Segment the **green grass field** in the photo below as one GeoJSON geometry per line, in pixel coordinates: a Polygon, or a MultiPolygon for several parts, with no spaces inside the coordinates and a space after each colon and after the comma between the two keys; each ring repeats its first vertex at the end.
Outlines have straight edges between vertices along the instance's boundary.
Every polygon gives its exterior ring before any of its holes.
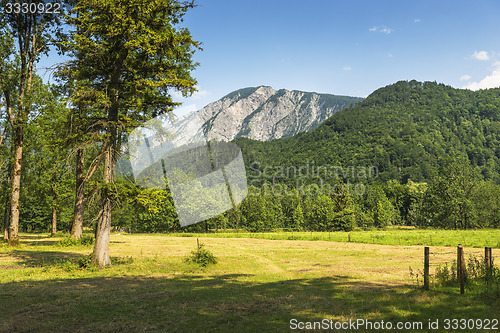
{"type": "Polygon", "coordinates": [[[349,232],[273,232],[253,233],[242,231],[236,232],[232,229],[230,232],[194,233],[178,233],[168,234],[173,236],[196,237],[201,237],[242,238],[253,238],[277,240],[319,240],[341,242],[347,242],[390,245],[413,245],[436,246],[456,246],[460,244],[467,247],[485,247],[500,248],[500,229],[458,230],[414,229],[396,229],[376,230],[360,230],[349,232]]]}
{"type": "MultiPolygon", "coordinates": [[[[456,289],[422,291],[409,276],[409,266],[416,271],[422,267],[423,246],[387,245],[348,242],[293,240],[275,240],[252,238],[211,238],[199,234],[200,240],[218,259],[218,264],[204,268],[182,261],[196,246],[196,239],[169,235],[140,235],[112,234],[110,249],[114,266],[103,270],[81,269],[76,262],[93,251],[91,246],[60,247],[55,244],[62,238],[23,234],[21,246],[14,248],[0,244],[0,332],[290,332],[290,320],[309,322],[330,319],[337,321],[364,319],[389,322],[422,322],[425,332],[429,321],[457,318],[488,319],[499,318],[500,302],[498,298],[471,292],[461,295],[456,289]]],[[[431,265],[452,261],[455,257],[454,248],[432,246],[431,265]]],[[[466,254],[481,255],[482,248],[465,247],[466,254]]],[[[479,231],[468,234],[460,232],[471,245],[479,231]]],[[[493,256],[500,259],[500,249],[493,249],[493,256]]],[[[392,239],[382,232],[379,240],[392,239]]],[[[449,332],[442,327],[435,332],[449,332]]],[[[363,233],[352,232],[351,238],[363,233]]],[[[327,232],[320,237],[329,237],[327,232]]],[[[360,329],[355,332],[371,331],[360,329]]]]}

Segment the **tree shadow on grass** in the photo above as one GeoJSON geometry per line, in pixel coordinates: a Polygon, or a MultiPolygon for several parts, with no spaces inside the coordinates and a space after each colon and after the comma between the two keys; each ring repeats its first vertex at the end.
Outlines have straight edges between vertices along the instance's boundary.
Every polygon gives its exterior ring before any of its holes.
{"type": "Polygon", "coordinates": [[[16,264],[20,267],[43,267],[55,265],[69,260],[74,261],[80,258],[84,257],[84,255],[77,253],[73,252],[51,251],[32,251],[18,250],[14,250],[8,254],[16,260],[16,264]]]}
{"type": "MultiPolygon", "coordinates": [[[[287,280],[259,283],[254,276],[237,274],[213,275],[205,273],[167,277],[101,277],[5,283],[0,290],[0,315],[0,332],[201,332],[290,332],[290,320],[294,318],[300,321],[320,321],[324,318],[337,320],[362,319],[392,321],[422,321],[425,332],[429,320],[452,318],[496,318],[499,305],[498,299],[487,300],[477,297],[447,293],[427,292],[410,288],[386,287],[344,276],[287,280]]],[[[355,332],[371,331],[361,328],[355,332]]]]}
{"type": "Polygon", "coordinates": [[[46,238],[46,237],[39,234],[23,234],[18,236],[20,237],[18,238],[23,239],[35,239],[46,238]]]}
{"type": "Polygon", "coordinates": [[[20,235],[19,238],[20,238],[20,242],[24,245],[33,246],[53,246],[55,245],[60,241],[55,239],[51,240],[39,240],[49,238],[44,236],[38,235],[20,235]]]}
{"type": "Polygon", "coordinates": [[[35,241],[24,241],[23,239],[22,243],[23,245],[34,246],[55,246],[60,241],[58,240],[53,240],[35,241]]]}
{"type": "MultiPolygon", "coordinates": [[[[92,253],[92,248],[89,248],[88,254],[84,254],[73,252],[51,251],[34,251],[14,250],[8,254],[10,257],[14,258],[15,261],[13,265],[0,265],[0,268],[13,269],[18,269],[38,267],[44,267],[57,266],[66,263],[77,263],[78,259],[85,258],[92,253]]],[[[132,263],[133,261],[132,257],[111,257],[113,266],[122,265],[126,265],[132,263]]]]}

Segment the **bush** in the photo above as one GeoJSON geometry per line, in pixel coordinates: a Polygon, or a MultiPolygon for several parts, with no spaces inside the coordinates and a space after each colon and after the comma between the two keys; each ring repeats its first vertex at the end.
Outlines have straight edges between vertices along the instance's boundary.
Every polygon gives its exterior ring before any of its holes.
{"type": "Polygon", "coordinates": [[[79,267],[80,268],[84,269],[93,268],[92,259],[93,254],[89,254],[89,255],[78,259],[77,263],[79,267]]]}
{"type": "Polygon", "coordinates": [[[457,267],[456,260],[454,260],[450,268],[447,263],[442,266],[437,266],[435,276],[437,284],[441,286],[452,286],[456,284],[457,282],[457,267]]]}
{"type": "Polygon", "coordinates": [[[57,244],[58,246],[65,247],[73,246],[77,245],[90,246],[94,244],[95,240],[93,236],[85,235],[80,239],[75,239],[67,238],[60,240],[57,244]]]}
{"type": "Polygon", "coordinates": [[[88,246],[94,245],[95,240],[93,236],[87,235],[83,235],[83,236],[80,241],[81,245],[88,246]]]}
{"type": "Polygon", "coordinates": [[[50,237],[68,237],[69,235],[70,234],[66,231],[58,231],[54,234],[51,234],[50,237]]]}
{"type": "Polygon", "coordinates": [[[77,245],[78,245],[79,241],[80,240],[68,238],[66,238],[61,240],[57,243],[57,246],[66,247],[77,245]]]}
{"type": "Polygon", "coordinates": [[[200,243],[198,246],[198,249],[193,251],[186,257],[184,261],[187,262],[191,262],[197,264],[198,264],[203,267],[205,267],[209,265],[210,264],[216,264],[217,262],[217,258],[208,250],[204,248],[204,244],[200,243]]]}
{"type": "MultiPolygon", "coordinates": [[[[466,287],[471,291],[475,290],[481,292],[500,296],[500,269],[493,264],[491,271],[488,272],[485,264],[484,257],[480,257],[470,256],[466,264],[466,287]]],[[[435,278],[438,286],[445,286],[447,287],[458,286],[457,273],[457,264],[455,259],[450,267],[446,264],[436,268],[435,278]]]]}

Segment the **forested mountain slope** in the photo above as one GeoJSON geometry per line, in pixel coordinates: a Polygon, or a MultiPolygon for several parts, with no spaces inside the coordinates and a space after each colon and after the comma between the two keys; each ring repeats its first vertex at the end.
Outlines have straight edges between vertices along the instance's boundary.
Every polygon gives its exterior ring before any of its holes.
{"type": "Polygon", "coordinates": [[[409,179],[416,181],[426,181],[436,172],[443,158],[463,156],[469,159],[472,165],[485,179],[499,181],[500,162],[500,89],[494,89],[475,91],[457,89],[433,82],[418,82],[414,80],[409,82],[403,81],[376,90],[362,102],[337,112],[312,132],[302,133],[290,138],[261,142],[241,138],[236,141],[243,150],[247,167],[255,161],[261,170],[266,166],[302,166],[313,163],[317,166],[376,166],[379,171],[379,180],[395,179],[404,183],[409,179]]]}

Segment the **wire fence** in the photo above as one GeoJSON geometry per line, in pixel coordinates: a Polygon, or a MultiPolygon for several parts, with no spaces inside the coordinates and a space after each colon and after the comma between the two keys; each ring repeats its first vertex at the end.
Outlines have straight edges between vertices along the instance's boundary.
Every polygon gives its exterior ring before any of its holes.
{"type": "Polygon", "coordinates": [[[470,248],[466,251],[462,245],[458,245],[456,251],[438,251],[434,248],[432,252],[429,247],[424,247],[424,267],[423,271],[424,285],[424,290],[429,290],[430,280],[430,276],[436,276],[440,269],[442,273],[444,266],[448,273],[448,266],[452,274],[456,274],[456,279],[460,285],[460,291],[463,295],[465,282],[467,278],[467,262],[466,255],[468,255],[469,261],[469,269],[474,269],[474,267],[471,268],[470,262],[477,263],[483,266],[485,280],[491,279],[494,269],[494,265],[495,259],[500,259],[500,251],[493,252],[491,247],[485,247],[484,249],[470,248]]]}
{"type": "MultiPolygon", "coordinates": [[[[446,264],[450,265],[456,263],[457,257],[457,250],[453,251],[438,251],[434,250],[429,252],[430,258],[430,267],[438,267],[442,266],[446,264]]],[[[483,248],[464,248],[466,258],[469,257],[480,257],[484,259],[485,253],[483,248]]],[[[492,258],[495,263],[496,259],[500,260],[500,252],[492,253],[492,258]]]]}

